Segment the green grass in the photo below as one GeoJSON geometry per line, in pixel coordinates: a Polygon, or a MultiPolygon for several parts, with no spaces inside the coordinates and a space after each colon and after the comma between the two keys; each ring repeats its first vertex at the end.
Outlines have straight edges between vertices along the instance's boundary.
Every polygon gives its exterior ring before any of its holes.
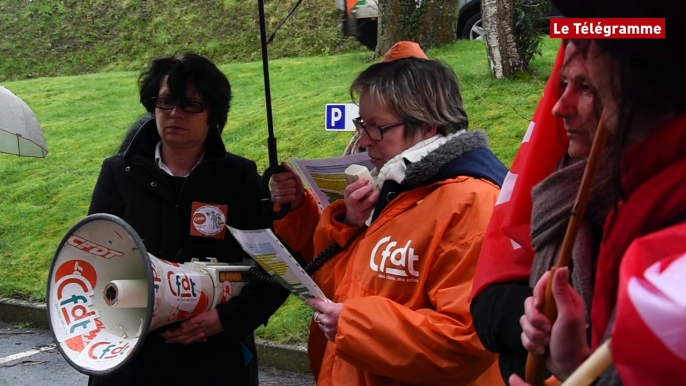
{"type": "MultiPolygon", "coordinates": [[[[136,84],[138,72],[109,72],[82,76],[46,78],[9,82],[3,85],[23,98],[35,112],[44,130],[50,154],[44,159],[29,159],[0,154],[0,296],[44,301],[47,277],[55,249],[70,227],[85,216],[102,160],[115,152],[128,128],[144,110],[138,102],[136,84]]],[[[278,141],[279,157],[319,158],[340,155],[349,138],[349,133],[331,133],[324,130],[324,104],[349,101],[348,87],[355,75],[368,66],[369,54],[360,52],[341,55],[278,59],[270,62],[275,130],[278,141]]],[[[520,80],[495,80],[490,77],[484,43],[461,41],[449,46],[429,51],[428,55],[450,64],[460,76],[465,106],[470,116],[470,129],[485,128],[491,137],[493,150],[508,165],[512,162],[547,80],[559,42],[547,39],[541,56],[532,63],[540,75],[520,80]]],[[[267,165],[267,132],[261,62],[227,64],[220,66],[232,82],[234,100],[223,137],[229,151],[255,160],[262,171],[267,165]]],[[[259,334],[283,342],[305,340],[307,321],[311,314],[310,309],[297,299],[292,299],[259,334]]]]}
{"type": "MultiPolygon", "coordinates": [[[[257,0],[212,0],[194,1],[176,0],[154,1],[128,0],[2,0],[0,4],[0,57],[13,59],[0,61],[0,80],[93,73],[105,70],[139,70],[161,53],[184,49],[195,51],[221,63],[233,61],[252,61],[260,59],[260,48],[257,0]]],[[[282,27],[269,47],[270,58],[323,55],[364,50],[353,38],[344,37],[338,25],[340,13],[332,0],[309,0],[301,4],[298,10],[282,27]]],[[[271,34],[295,5],[297,0],[265,1],[267,31],[271,34]]]]}

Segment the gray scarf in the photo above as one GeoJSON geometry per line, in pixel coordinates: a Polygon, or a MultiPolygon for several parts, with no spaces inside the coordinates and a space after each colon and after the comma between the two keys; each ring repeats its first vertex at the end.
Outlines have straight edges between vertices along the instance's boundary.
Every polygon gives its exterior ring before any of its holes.
{"type": "MultiPolygon", "coordinates": [[[[574,162],[566,166],[561,162],[557,170],[532,189],[532,242],[535,253],[530,282],[532,288],[544,273],[550,269],[558,259],[561,245],[565,235],[575,200],[587,162],[583,160],[574,162]]],[[[601,160],[595,179],[583,222],[572,251],[571,277],[573,286],[582,296],[586,305],[586,319],[590,324],[590,312],[594,286],[595,268],[605,220],[612,206],[613,195],[610,183],[611,171],[608,163],[601,160]]]]}

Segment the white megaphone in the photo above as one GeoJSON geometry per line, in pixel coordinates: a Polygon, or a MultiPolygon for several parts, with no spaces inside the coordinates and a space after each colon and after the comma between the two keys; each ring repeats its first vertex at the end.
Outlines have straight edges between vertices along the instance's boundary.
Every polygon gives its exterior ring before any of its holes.
{"type": "Polygon", "coordinates": [[[61,242],[54,256],[49,277],[47,295],[48,320],[59,351],[76,370],[87,375],[106,375],[122,367],[128,359],[136,355],[148,332],[165,325],[186,319],[213,308],[237,294],[247,282],[251,264],[231,265],[211,259],[207,262],[200,262],[195,259],[189,263],[179,264],[166,261],[149,254],[140,238],[132,227],[119,217],[106,214],[94,214],[83,219],[70,229],[61,242]]]}

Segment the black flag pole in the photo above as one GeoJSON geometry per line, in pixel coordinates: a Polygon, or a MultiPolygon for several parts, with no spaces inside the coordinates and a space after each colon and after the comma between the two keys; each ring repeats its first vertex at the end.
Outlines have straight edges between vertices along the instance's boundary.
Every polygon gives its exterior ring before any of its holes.
{"type": "Polygon", "coordinates": [[[277,142],[275,137],[271,104],[271,98],[267,46],[266,25],[264,7],[264,0],[258,0],[260,30],[262,59],[265,89],[265,101],[267,114],[268,138],[269,167],[264,172],[261,183],[262,207],[266,215],[272,219],[277,220],[283,218],[287,214],[290,209],[290,204],[281,204],[279,211],[275,211],[274,204],[271,199],[271,193],[269,187],[271,177],[276,173],[287,172],[287,170],[279,165],[277,151],[277,142]]]}

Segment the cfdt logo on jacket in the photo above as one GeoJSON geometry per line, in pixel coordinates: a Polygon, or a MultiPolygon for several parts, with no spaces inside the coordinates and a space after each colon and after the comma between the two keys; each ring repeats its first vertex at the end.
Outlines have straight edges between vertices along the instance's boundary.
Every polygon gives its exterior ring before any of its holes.
{"type": "Polygon", "coordinates": [[[227,205],[222,205],[203,203],[194,201],[192,204],[192,209],[190,233],[191,236],[197,236],[214,238],[219,239],[224,239],[226,230],[225,226],[228,212],[227,205]]]}
{"type": "Polygon", "coordinates": [[[380,239],[372,250],[369,263],[371,269],[379,274],[378,277],[384,279],[402,282],[418,282],[419,273],[415,267],[418,261],[419,257],[411,246],[412,240],[402,243],[392,240],[390,235],[380,239]]]}

